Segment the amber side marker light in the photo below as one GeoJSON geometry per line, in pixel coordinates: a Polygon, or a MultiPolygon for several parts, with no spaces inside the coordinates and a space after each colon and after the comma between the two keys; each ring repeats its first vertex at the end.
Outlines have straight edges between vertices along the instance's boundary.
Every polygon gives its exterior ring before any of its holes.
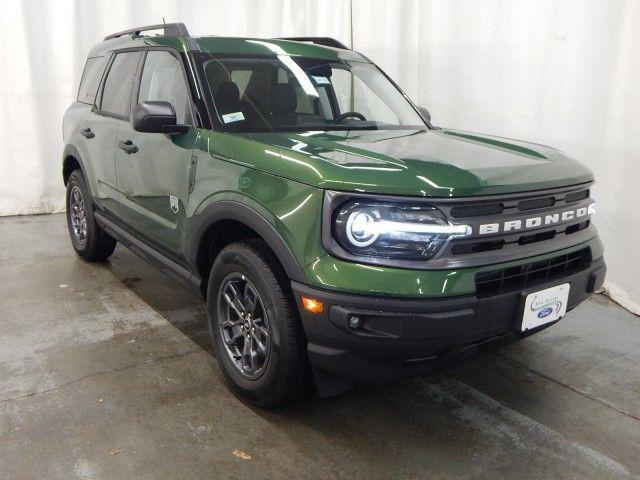
{"type": "Polygon", "coordinates": [[[301,296],[302,304],[305,310],[315,314],[319,314],[323,313],[324,307],[323,303],[316,299],[304,296],[301,296]]]}

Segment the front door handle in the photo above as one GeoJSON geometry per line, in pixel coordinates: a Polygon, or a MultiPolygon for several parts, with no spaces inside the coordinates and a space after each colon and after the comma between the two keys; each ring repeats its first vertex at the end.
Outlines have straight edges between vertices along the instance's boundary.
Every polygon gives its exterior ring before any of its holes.
{"type": "Polygon", "coordinates": [[[119,141],[118,143],[118,147],[123,150],[128,154],[132,154],[137,152],[138,151],[138,147],[130,140],[125,140],[123,141],[119,141]]]}
{"type": "Polygon", "coordinates": [[[91,139],[95,137],[95,135],[88,126],[87,128],[81,130],[80,133],[82,135],[86,138],[89,139],[91,139]]]}

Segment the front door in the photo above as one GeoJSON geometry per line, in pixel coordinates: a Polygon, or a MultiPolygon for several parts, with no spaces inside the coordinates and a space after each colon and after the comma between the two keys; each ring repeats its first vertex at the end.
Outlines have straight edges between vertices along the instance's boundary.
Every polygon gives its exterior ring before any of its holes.
{"type": "MultiPolygon", "coordinates": [[[[119,128],[116,142],[118,154],[116,162],[117,185],[120,192],[120,206],[118,214],[128,228],[143,239],[179,262],[184,259],[182,236],[188,195],[188,181],[191,158],[197,134],[197,128],[191,128],[187,133],[178,136],[156,133],[135,132],[129,123],[119,128]]],[[[146,55],[140,80],[137,102],[152,101],[169,101],[175,109],[178,123],[193,125],[190,95],[180,59],[171,52],[163,50],[149,50],[146,55]]]]}

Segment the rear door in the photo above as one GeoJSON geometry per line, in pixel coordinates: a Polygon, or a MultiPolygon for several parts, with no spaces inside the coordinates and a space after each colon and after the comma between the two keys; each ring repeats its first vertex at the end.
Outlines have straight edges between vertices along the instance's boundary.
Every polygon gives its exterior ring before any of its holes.
{"type": "Polygon", "coordinates": [[[96,184],[92,191],[97,203],[107,210],[113,211],[117,204],[118,193],[115,167],[117,154],[116,139],[118,129],[128,124],[134,81],[140,57],[140,52],[123,52],[115,54],[108,69],[103,85],[97,96],[95,108],[82,119],[80,132],[84,139],[96,184]]]}
{"type": "MultiPolygon", "coordinates": [[[[90,127],[91,124],[97,130],[93,113],[97,93],[102,77],[111,55],[90,57],[86,61],[78,92],[77,101],[68,108],[63,117],[63,137],[66,144],[70,143],[75,146],[81,158],[87,183],[96,203],[102,207],[99,197],[96,176],[96,163],[100,163],[100,149],[96,148],[98,141],[90,127]]],[[[101,178],[105,175],[99,170],[101,178]]]]}
{"type": "MultiPolygon", "coordinates": [[[[192,151],[197,135],[197,128],[192,128],[184,135],[174,136],[158,133],[137,132],[127,123],[118,130],[117,144],[136,145],[136,153],[127,153],[120,148],[116,162],[116,172],[121,205],[118,214],[137,234],[168,255],[179,261],[184,259],[181,240],[188,196],[188,181],[192,151]]],[[[182,61],[176,52],[166,50],[151,50],[144,52],[143,65],[133,104],[146,101],[169,101],[175,109],[178,123],[194,125],[191,97],[182,61]]]]}

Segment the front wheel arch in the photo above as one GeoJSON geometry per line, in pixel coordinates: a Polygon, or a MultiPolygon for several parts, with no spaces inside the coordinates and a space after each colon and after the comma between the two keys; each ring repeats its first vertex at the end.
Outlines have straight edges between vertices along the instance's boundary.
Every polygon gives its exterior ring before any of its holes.
{"type": "Polygon", "coordinates": [[[210,233],[215,230],[217,225],[230,221],[240,224],[255,233],[255,237],[262,239],[275,255],[289,279],[304,283],[304,273],[297,259],[285,241],[265,216],[243,203],[233,200],[222,200],[207,207],[194,218],[191,239],[188,245],[188,257],[191,268],[199,274],[204,284],[209,273],[205,268],[210,268],[214,259],[208,258],[210,233]]]}

